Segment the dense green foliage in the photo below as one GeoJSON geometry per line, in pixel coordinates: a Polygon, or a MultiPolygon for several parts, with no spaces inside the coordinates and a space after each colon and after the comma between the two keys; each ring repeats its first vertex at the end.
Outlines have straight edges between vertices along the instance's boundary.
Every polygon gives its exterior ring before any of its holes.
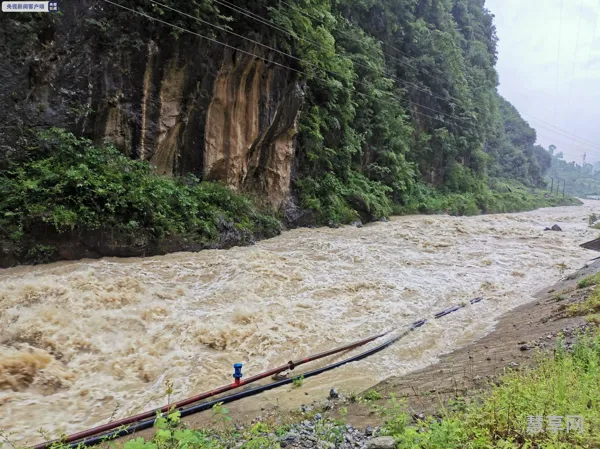
{"type": "Polygon", "coordinates": [[[490,177],[512,178],[528,186],[544,187],[543,176],[551,164],[547,152],[535,144],[535,133],[512,106],[496,93],[496,37],[491,15],[479,0],[446,0],[398,1],[381,0],[377,1],[307,1],[295,6],[285,3],[269,12],[276,22],[304,40],[286,38],[290,50],[299,57],[310,89],[301,124],[299,143],[300,175],[295,185],[304,206],[318,209],[321,221],[345,221],[357,214],[371,218],[387,214],[391,200],[397,210],[413,210],[420,197],[427,196],[421,211],[467,213],[520,210],[529,206],[519,199],[511,205],[511,196],[500,197],[489,188],[490,177]]]}
{"type": "MultiPolygon", "coordinates": [[[[240,38],[210,26],[209,22],[274,47],[291,57],[273,53],[270,58],[297,71],[296,75],[306,86],[306,99],[302,113],[296,151],[297,169],[293,189],[302,207],[315,210],[318,223],[337,223],[385,216],[396,210],[414,210],[415,201],[426,193],[433,198],[421,209],[433,212],[447,211],[442,202],[454,203],[457,195],[475,198],[476,207],[466,206],[467,212],[517,210],[527,206],[520,200],[514,205],[496,206],[493,178],[510,178],[530,187],[545,187],[544,176],[550,165],[548,153],[535,144],[536,134],[512,106],[497,93],[498,76],[495,70],[497,38],[492,16],[481,0],[304,0],[299,2],[267,0],[235,2],[236,8],[229,8],[226,3],[209,0],[163,1],[163,5],[175,7],[189,15],[182,15],[167,7],[136,0],[130,6],[194,32],[209,34],[240,48],[255,52],[260,50],[240,38]],[[450,198],[441,202],[435,199],[444,196],[450,198]],[[440,207],[430,207],[437,201],[440,207]]],[[[122,24],[132,19],[132,14],[113,8],[106,12],[122,24]]],[[[148,22],[150,33],[165,32],[164,24],[148,22]]],[[[107,37],[104,45],[122,45],[107,37]]],[[[179,37],[183,31],[166,28],[179,37]]]]}
{"type": "Polygon", "coordinates": [[[224,223],[230,223],[250,240],[253,234],[270,237],[278,232],[279,226],[275,218],[257,212],[251,200],[234,193],[226,187],[215,183],[199,182],[193,177],[174,179],[157,176],[146,162],[136,161],[124,156],[110,144],[99,148],[64,131],[53,129],[41,133],[39,143],[0,175],[0,236],[18,241],[41,230],[51,228],[58,232],[110,229],[128,235],[148,235],[155,240],[171,235],[184,236],[194,242],[209,244],[219,242],[219,233],[224,223]]]}

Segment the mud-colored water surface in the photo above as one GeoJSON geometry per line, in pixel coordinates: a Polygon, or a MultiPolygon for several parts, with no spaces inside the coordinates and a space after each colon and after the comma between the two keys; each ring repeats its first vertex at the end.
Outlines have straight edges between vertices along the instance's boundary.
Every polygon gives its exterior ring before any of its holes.
{"type": "Polygon", "coordinates": [[[164,404],[167,379],[173,383],[172,399],[179,399],[231,381],[232,363],[243,362],[248,375],[298,357],[391,329],[402,328],[408,323],[466,299],[482,295],[486,301],[463,309],[442,321],[430,323],[387,350],[314,379],[307,388],[272,391],[258,400],[264,402],[282,400],[291,407],[306,399],[304,394],[328,390],[334,380],[339,388],[363,389],[391,375],[399,375],[434,362],[439,356],[485,334],[503,312],[528,301],[536,290],[559,279],[562,274],[578,267],[595,255],[577,245],[598,235],[587,227],[588,213],[600,210],[600,203],[586,202],[583,206],[545,209],[524,213],[472,217],[420,216],[399,217],[360,228],[320,229],[297,229],[251,247],[168,255],[142,259],[80,261],[0,271],[0,429],[16,432],[14,439],[33,444],[42,440],[36,430],[44,427],[54,437],[164,404]],[[542,231],[557,222],[564,232],[542,231]]]}

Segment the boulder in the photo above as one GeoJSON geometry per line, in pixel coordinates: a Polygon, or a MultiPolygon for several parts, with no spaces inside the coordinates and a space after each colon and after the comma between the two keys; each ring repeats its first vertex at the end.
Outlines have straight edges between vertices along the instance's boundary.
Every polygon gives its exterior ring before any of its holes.
{"type": "Polygon", "coordinates": [[[389,436],[381,436],[372,439],[368,441],[366,445],[366,449],[395,449],[396,443],[393,437],[389,436]]]}

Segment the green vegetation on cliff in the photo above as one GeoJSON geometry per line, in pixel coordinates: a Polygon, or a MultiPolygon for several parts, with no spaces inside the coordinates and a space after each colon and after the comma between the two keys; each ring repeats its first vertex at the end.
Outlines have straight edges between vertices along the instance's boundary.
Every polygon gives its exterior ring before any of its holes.
{"type": "Polygon", "coordinates": [[[436,0],[406,1],[372,0],[368,1],[304,1],[295,6],[286,1],[269,10],[273,20],[300,38],[279,36],[299,58],[309,88],[298,141],[299,174],[294,185],[303,206],[318,209],[320,222],[347,221],[353,217],[376,218],[390,212],[391,203],[396,210],[461,213],[512,211],[553,204],[557,202],[498,193],[494,177],[509,178],[530,187],[546,187],[543,177],[550,164],[549,154],[535,143],[536,133],[520,116],[513,106],[497,94],[496,37],[491,14],[485,9],[481,0],[436,0]]]}
{"type": "MultiPolygon", "coordinates": [[[[550,167],[550,156],[543,148],[535,145],[536,133],[521,117],[514,107],[497,93],[498,78],[495,68],[497,39],[492,15],[484,6],[483,0],[371,0],[353,1],[307,0],[295,2],[269,0],[236,2],[236,8],[228,8],[228,2],[196,1],[177,2],[166,0],[160,5],[138,0],[128,6],[194,32],[206,33],[240,48],[248,48],[240,35],[277,48],[281,53],[269,57],[294,70],[293,74],[306,86],[296,145],[296,171],[292,189],[302,208],[313,210],[318,224],[333,224],[381,218],[395,211],[470,213],[512,211],[557,204],[558,199],[526,198],[494,189],[498,178],[506,178],[530,188],[545,188],[544,174],[550,167]],[[210,26],[207,21],[238,33],[235,42],[229,33],[210,26]]],[[[116,23],[142,19],[129,11],[112,11],[116,23]]],[[[149,21],[152,29],[164,29],[166,25],[149,21]]],[[[182,30],[170,30],[179,36],[182,30]]]]}
{"type": "Polygon", "coordinates": [[[111,145],[97,147],[62,130],[51,129],[40,134],[39,143],[18,161],[13,162],[0,176],[0,237],[15,244],[11,251],[19,253],[26,260],[37,262],[55,258],[54,250],[51,246],[41,247],[36,243],[50,235],[61,241],[60,234],[105,231],[119,235],[123,241],[155,241],[174,236],[197,248],[250,242],[256,237],[270,237],[279,233],[279,222],[273,217],[257,211],[252,201],[217,183],[200,182],[192,176],[172,179],[155,175],[148,163],[127,158],[111,145]],[[226,231],[232,234],[233,242],[222,242],[223,235],[226,231]]]}

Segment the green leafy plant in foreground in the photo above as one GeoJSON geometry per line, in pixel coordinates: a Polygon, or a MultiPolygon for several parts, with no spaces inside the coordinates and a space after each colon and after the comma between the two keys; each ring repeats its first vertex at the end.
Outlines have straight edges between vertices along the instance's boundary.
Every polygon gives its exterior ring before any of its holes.
{"type": "Polygon", "coordinates": [[[298,388],[302,386],[304,382],[304,377],[305,376],[301,375],[294,378],[293,377],[292,384],[293,388],[298,388]]]}
{"type": "Polygon", "coordinates": [[[373,389],[370,389],[364,393],[363,398],[368,401],[376,401],[382,399],[382,394],[377,391],[373,389]]]}
{"type": "Polygon", "coordinates": [[[414,426],[407,424],[411,419],[396,402],[392,403],[384,417],[386,421],[384,432],[395,437],[398,442],[398,449],[487,448],[595,448],[600,444],[600,339],[589,334],[580,337],[571,352],[566,352],[560,343],[553,358],[541,359],[537,368],[525,371],[510,371],[503,376],[501,385],[495,387],[480,400],[466,403],[461,407],[444,410],[441,418],[432,417],[414,426]],[[549,431],[546,422],[548,416],[581,416],[584,420],[584,432],[562,430],[555,433],[549,431]],[[543,431],[531,434],[528,424],[528,417],[542,416],[544,423],[543,431]]]}

